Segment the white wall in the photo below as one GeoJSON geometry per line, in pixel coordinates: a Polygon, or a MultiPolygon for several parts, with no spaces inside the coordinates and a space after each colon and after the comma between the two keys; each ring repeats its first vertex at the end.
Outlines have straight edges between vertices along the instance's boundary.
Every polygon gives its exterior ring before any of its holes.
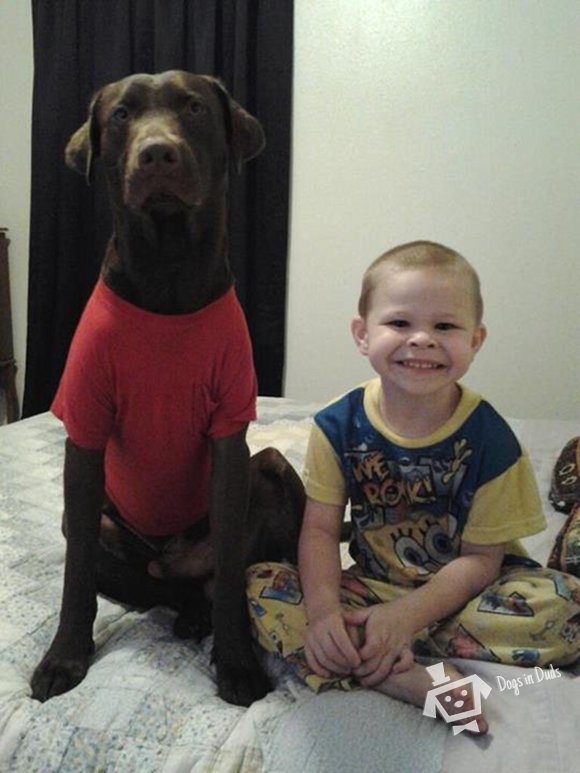
{"type": "Polygon", "coordinates": [[[286,392],[292,398],[327,399],[372,373],[351,342],[349,328],[365,266],[387,248],[418,237],[441,241],[461,251],[479,270],[485,296],[489,338],[465,382],[484,393],[507,416],[580,418],[580,356],[577,327],[580,292],[580,155],[579,151],[580,5],[576,0],[534,2],[530,0],[296,0],[292,215],[286,392]]]}
{"type": "MultiPolygon", "coordinates": [[[[580,294],[579,135],[580,4],[575,0],[296,0],[292,207],[286,395],[322,401],[370,375],[367,363],[355,352],[348,332],[364,267],[385,248],[417,237],[440,240],[463,252],[479,270],[486,298],[487,341],[466,381],[510,416],[580,418],[580,358],[577,325],[580,294]]],[[[30,4],[19,0],[0,2],[0,100],[0,225],[10,226],[13,315],[21,394],[25,357],[32,59],[30,4]]]]}
{"type": "Polygon", "coordinates": [[[9,228],[9,266],[11,282],[11,298],[15,355],[19,369],[17,375],[17,390],[22,404],[26,341],[26,322],[28,279],[28,255],[30,200],[30,141],[33,64],[32,45],[32,25],[30,3],[19,0],[4,0],[0,5],[0,226],[9,228]]]}

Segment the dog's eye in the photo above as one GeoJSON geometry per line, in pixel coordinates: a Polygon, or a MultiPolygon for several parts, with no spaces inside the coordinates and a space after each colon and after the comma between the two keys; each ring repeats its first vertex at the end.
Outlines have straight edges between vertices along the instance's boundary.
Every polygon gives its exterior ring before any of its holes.
{"type": "Polygon", "coordinates": [[[127,108],[121,105],[119,106],[113,111],[112,116],[114,120],[120,123],[125,122],[129,116],[129,112],[127,108]]]}
{"type": "Polygon", "coordinates": [[[199,100],[193,99],[189,102],[188,108],[191,113],[195,115],[200,114],[203,109],[203,104],[199,100]]]}

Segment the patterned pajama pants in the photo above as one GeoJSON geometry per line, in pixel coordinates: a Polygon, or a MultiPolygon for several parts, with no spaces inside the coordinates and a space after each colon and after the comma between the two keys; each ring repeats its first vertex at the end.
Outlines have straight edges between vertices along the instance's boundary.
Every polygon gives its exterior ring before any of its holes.
{"type": "MultiPolygon", "coordinates": [[[[573,576],[550,569],[519,567],[508,568],[497,580],[456,614],[420,632],[414,643],[415,654],[442,659],[446,657],[467,658],[520,666],[563,666],[571,664],[580,657],[580,580],[573,576]]],[[[260,563],[247,569],[247,592],[250,614],[256,638],[264,649],[278,654],[303,682],[318,692],[333,686],[351,690],[353,686],[349,677],[321,678],[309,670],[304,653],[304,634],[307,623],[304,602],[297,569],[291,565],[276,563],[260,563]]],[[[344,607],[359,608],[390,601],[412,591],[410,587],[392,585],[376,579],[363,576],[350,569],[342,572],[341,601],[344,607]]]]}

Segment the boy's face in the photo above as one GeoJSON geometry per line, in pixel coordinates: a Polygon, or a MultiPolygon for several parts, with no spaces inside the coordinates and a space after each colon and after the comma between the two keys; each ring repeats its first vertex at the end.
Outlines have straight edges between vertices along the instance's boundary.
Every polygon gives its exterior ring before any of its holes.
{"type": "Polygon", "coordinates": [[[366,318],[356,317],[352,324],[353,336],[360,351],[368,357],[374,370],[381,376],[384,389],[396,389],[411,396],[428,395],[452,387],[466,372],[485,338],[485,327],[476,320],[474,297],[467,276],[461,273],[430,268],[408,269],[391,267],[378,268],[366,318]]]}

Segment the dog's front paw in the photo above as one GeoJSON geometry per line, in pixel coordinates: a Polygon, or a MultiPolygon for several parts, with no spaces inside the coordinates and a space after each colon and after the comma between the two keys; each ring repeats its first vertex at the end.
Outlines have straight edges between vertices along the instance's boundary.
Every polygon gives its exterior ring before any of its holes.
{"type": "Polygon", "coordinates": [[[216,663],[218,694],[224,701],[237,705],[249,707],[253,702],[262,698],[272,689],[269,679],[256,661],[250,666],[235,666],[216,663]]]}
{"type": "Polygon", "coordinates": [[[79,648],[78,644],[63,643],[58,634],[42,660],[36,668],[31,679],[32,698],[43,702],[51,698],[71,690],[84,679],[89,667],[91,658],[94,652],[94,645],[92,639],[88,640],[85,647],[79,648]]]}
{"type": "Polygon", "coordinates": [[[70,690],[82,681],[86,674],[90,663],[90,656],[58,659],[48,654],[36,668],[31,680],[32,698],[43,702],[47,700],[70,690]]]}

